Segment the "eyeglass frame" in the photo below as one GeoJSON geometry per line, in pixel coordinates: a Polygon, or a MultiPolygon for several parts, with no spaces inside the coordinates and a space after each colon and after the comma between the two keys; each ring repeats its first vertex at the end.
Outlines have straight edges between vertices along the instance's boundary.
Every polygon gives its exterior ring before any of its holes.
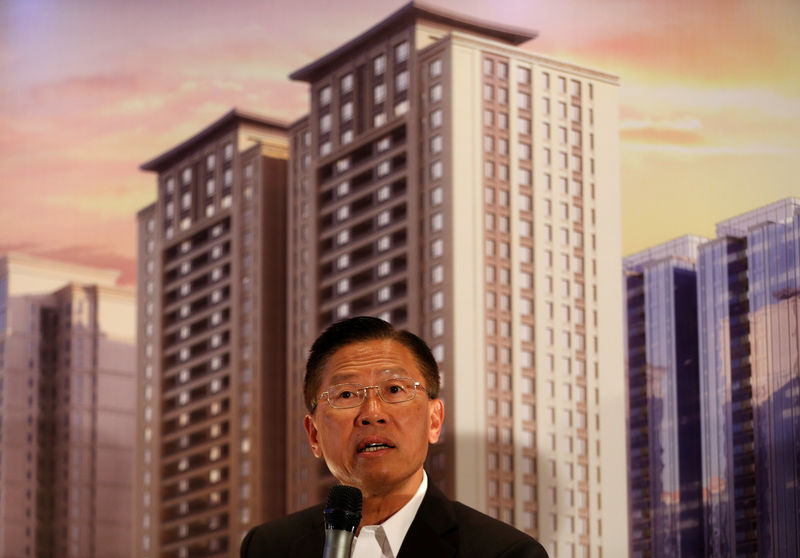
{"type": "Polygon", "coordinates": [[[424,392],[429,398],[433,398],[422,382],[413,380],[414,378],[402,377],[396,378],[389,378],[382,380],[377,384],[367,386],[353,382],[346,382],[329,386],[326,390],[319,395],[314,402],[311,412],[313,413],[318,406],[320,401],[324,398],[332,409],[348,409],[357,408],[363,405],[367,398],[367,390],[376,388],[378,396],[384,403],[393,404],[405,403],[415,399],[419,387],[422,387],[424,392]],[[414,392],[413,396],[406,400],[393,402],[385,400],[381,394],[380,385],[393,380],[408,380],[413,382],[414,392]],[[364,394],[360,399],[359,404],[348,407],[337,407],[332,404],[330,400],[330,393],[331,389],[344,385],[361,386],[355,390],[357,394],[362,389],[364,394]]]}

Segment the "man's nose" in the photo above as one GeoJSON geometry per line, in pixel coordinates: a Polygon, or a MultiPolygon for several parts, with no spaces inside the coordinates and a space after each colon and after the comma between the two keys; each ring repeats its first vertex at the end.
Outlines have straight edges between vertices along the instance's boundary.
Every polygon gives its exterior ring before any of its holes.
{"type": "Polygon", "coordinates": [[[359,409],[359,413],[358,420],[362,425],[366,425],[378,423],[385,423],[386,419],[384,411],[384,401],[380,398],[378,386],[369,386],[365,388],[364,400],[359,409]]]}

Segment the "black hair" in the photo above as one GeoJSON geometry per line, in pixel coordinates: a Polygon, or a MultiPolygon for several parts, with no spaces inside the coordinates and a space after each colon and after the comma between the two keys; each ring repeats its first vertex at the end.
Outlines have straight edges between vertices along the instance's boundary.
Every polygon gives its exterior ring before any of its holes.
{"type": "Polygon", "coordinates": [[[410,350],[416,360],[426,385],[426,391],[431,398],[437,398],[440,385],[440,376],[437,363],[428,346],[420,337],[406,330],[398,330],[386,321],[373,317],[359,316],[337,322],[329,326],[315,341],[311,348],[307,362],[304,383],[304,400],[309,413],[314,411],[322,370],[330,357],[341,348],[354,343],[383,339],[396,341],[410,350]]]}

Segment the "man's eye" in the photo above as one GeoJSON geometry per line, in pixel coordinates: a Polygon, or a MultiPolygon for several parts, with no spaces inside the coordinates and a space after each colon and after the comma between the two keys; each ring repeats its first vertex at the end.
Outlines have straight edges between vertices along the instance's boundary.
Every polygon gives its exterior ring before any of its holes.
{"type": "Polygon", "coordinates": [[[346,391],[343,391],[338,394],[338,398],[343,399],[348,399],[353,397],[354,393],[350,391],[344,390],[346,391]]]}
{"type": "Polygon", "coordinates": [[[387,386],[387,388],[388,392],[392,394],[397,394],[405,392],[407,390],[406,386],[400,383],[394,383],[387,386]]]}

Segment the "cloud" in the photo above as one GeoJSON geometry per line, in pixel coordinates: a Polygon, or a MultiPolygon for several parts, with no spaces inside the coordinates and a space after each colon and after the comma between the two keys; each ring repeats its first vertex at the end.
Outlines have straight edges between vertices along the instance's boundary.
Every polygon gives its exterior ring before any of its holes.
{"type": "Polygon", "coordinates": [[[641,111],[649,114],[667,107],[673,112],[679,110],[697,114],[701,111],[705,113],[718,113],[733,109],[741,112],[742,116],[755,114],[779,118],[800,118],[800,98],[778,90],[751,86],[739,87],[715,87],[699,85],[659,84],[635,84],[625,83],[621,89],[621,99],[624,104],[647,108],[641,111]]]}
{"type": "Polygon", "coordinates": [[[106,106],[98,113],[103,116],[126,115],[149,114],[164,107],[169,101],[172,95],[168,94],[163,94],[156,93],[145,95],[138,95],[127,97],[106,106]]]}
{"type": "Polygon", "coordinates": [[[240,83],[231,81],[216,80],[212,82],[213,86],[219,89],[240,91],[244,90],[244,86],[240,83]]]}
{"type": "Polygon", "coordinates": [[[634,142],[624,142],[621,149],[633,152],[659,152],[663,154],[670,155],[701,157],[739,156],[765,156],[796,157],[798,153],[797,148],[767,143],[752,143],[719,145],[682,143],[661,143],[657,141],[644,141],[634,142]]]}
{"type": "Polygon", "coordinates": [[[55,206],[69,210],[83,212],[96,218],[111,219],[117,219],[131,216],[135,211],[151,202],[153,198],[153,191],[149,188],[119,186],[110,188],[108,184],[103,184],[102,186],[80,190],[73,188],[68,194],[62,193],[53,193],[43,200],[45,204],[55,206]]]}
{"type": "Polygon", "coordinates": [[[29,242],[12,243],[0,244],[0,256],[12,252],[16,252],[51,260],[87,266],[98,269],[119,271],[120,275],[117,280],[117,285],[130,287],[136,285],[136,261],[135,257],[124,256],[100,246],[94,245],[83,245],[75,244],[58,248],[46,247],[41,244],[29,242]]]}
{"type": "Polygon", "coordinates": [[[103,269],[116,270],[121,273],[116,282],[121,286],[133,286],[136,282],[136,258],[129,256],[124,256],[97,245],[71,245],[53,249],[40,249],[29,253],[33,255],[45,258],[103,269]]]}
{"type": "Polygon", "coordinates": [[[664,144],[695,145],[704,143],[705,139],[702,133],[702,126],[698,118],[688,116],[672,120],[656,120],[647,118],[638,120],[626,120],[620,123],[620,134],[623,142],[638,142],[664,144]]]}

